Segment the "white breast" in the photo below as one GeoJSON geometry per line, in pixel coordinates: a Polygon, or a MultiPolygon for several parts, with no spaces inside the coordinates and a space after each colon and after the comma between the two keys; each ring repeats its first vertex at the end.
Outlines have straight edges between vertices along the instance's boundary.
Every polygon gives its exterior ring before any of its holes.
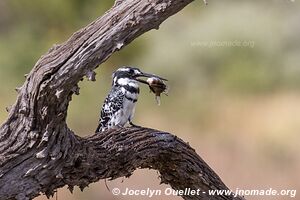
{"type": "Polygon", "coordinates": [[[132,119],[134,115],[136,102],[132,102],[131,100],[125,99],[123,104],[124,116],[127,120],[125,123],[129,120],[131,120],[132,119]]]}
{"type": "MultiPolygon", "coordinates": [[[[136,102],[138,98],[138,93],[132,93],[128,91],[123,87],[120,89],[123,91],[121,92],[125,94],[123,101],[123,108],[121,109],[112,117],[111,122],[112,122],[111,125],[114,126],[119,126],[123,127],[129,120],[131,121],[134,115],[136,102]]],[[[138,88],[138,85],[137,86],[138,88]]]]}

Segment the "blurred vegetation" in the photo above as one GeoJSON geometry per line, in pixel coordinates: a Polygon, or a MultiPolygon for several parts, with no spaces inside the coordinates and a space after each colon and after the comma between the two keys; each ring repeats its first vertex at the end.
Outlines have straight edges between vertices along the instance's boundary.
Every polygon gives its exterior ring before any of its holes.
{"type": "MultiPolygon", "coordinates": [[[[136,109],[136,121],[140,124],[173,132],[191,143],[230,185],[238,187],[271,186],[283,184],[287,187],[300,187],[297,176],[293,172],[300,167],[299,150],[295,147],[299,146],[300,119],[298,114],[300,106],[300,49],[299,2],[283,1],[236,1],[230,0],[225,2],[209,1],[209,6],[204,6],[201,1],[194,2],[181,12],[172,17],[162,24],[159,30],[148,32],[114,55],[97,69],[97,83],[84,81],[80,85],[80,96],[74,97],[71,103],[68,118],[69,124],[78,134],[86,135],[95,129],[101,105],[111,85],[111,72],[121,65],[131,65],[140,67],[144,71],[156,73],[169,79],[170,93],[168,97],[163,96],[161,107],[156,106],[154,98],[147,87],[143,87],[141,96],[136,109]],[[231,166],[237,160],[244,164],[231,166]],[[253,179],[253,182],[241,181],[253,179]],[[242,169],[247,169],[246,175],[242,169]]],[[[0,122],[4,121],[7,115],[4,110],[6,106],[13,104],[16,96],[14,88],[23,84],[25,74],[31,70],[37,60],[54,44],[62,43],[74,32],[100,16],[113,5],[113,1],[81,0],[0,0],[0,122]]],[[[106,199],[112,198],[108,192],[106,199]]],[[[87,197],[93,196],[90,192],[87,197]]]]}
{"type": "MultiPolygon", "coordinates": [[[[165,61],[164,66],[170,66],[181,69],[184,74],[173,71],[174,79],[185,79],[185,75],[193,75],[206,86],[223,88],[230,91],[246,93],[263,92],[289,88],[299,89],[300,68],[297,64],[299,52],[299,45],[297,39],[299,32],[296,19],[300,16],[296,11],[294,4],[289,5],[280,3],[276,6],[284,6],[288,8],[279,14],[273,16],[270,10],[267,14],[263,12],[268,3],[261,3],[264,8],[255,8],[259,10],[251,13],[249,8],[253,7],[253,3],[245,2],[239,4],[244,10],[236,10],[234,7],[222,11],[225,16],[220,24],[212,8],[215,6],[221,7],[228,3],[212,3],[205,9],[200,5],[195,5],[188,7],[189,13],[182,15],[176,20],[169,21],[167,26],[162,26],[164,30],[162,34],[151,34],[151,39],[144,37],[134,44],[135,48],[121,52],[115,59],[107,62],[114,64],[124,63],[123,59],[136,64],[142,49],[143,53],[143,61],[150,57],[148,53],[159,54],[167,58],[156,59],[150,64],[159,65],[165,61]],[[208,47],[191,44],[202,42],[215,42],[233,41],[249,41],[254,43],[254,47],[239,47],[217,46],[208,47]],[[234,20],[238,15],[241,20],[234,20]],[[179,54],[182,59],[175,59],[179,54]],[[181,28],[177,30],[179,21],[181,28]],[[152,45],[154,42],[162,45],[152,45]],[[192,20],[196,16],[198,21],[192,20]],[[295,13],[286,14],[295,10],[295,13]]],[[[29,71],[40,56],[55,43],[63,42],[76,30],[102,14],[113,4],[109,1],[101,2],[94,0],[83,1],[73,0],[60,1],[32,0],[27,1],[11,0],[2,0],[0,4],[0,54],[1,78],[8,79],[12,82],[22,82],[21,76],[29,71]]],[[[276,7],[269,9],[275,12],[283,7],[276,7]]]]}

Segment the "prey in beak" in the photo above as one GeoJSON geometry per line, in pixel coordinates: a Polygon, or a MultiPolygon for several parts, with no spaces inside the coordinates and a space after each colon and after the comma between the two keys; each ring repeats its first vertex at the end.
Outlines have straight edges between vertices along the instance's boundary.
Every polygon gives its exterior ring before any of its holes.
{"type": "Polygon", "coordinates": [[[155,98],[157,102],[158,105],[160,105],[160,97],[161,93],[163,93],[167,94],[168,87],[167,86],[164,81],[167,81],[167,79],[163,78],[153,74],[143,73],[143,72],[137,77],[146,77],[149,79],[145,80],[136,78],[134,79],[140,82],[148,85],[150,89],[150,91],[154,93],[155,94],[155,98]]]}

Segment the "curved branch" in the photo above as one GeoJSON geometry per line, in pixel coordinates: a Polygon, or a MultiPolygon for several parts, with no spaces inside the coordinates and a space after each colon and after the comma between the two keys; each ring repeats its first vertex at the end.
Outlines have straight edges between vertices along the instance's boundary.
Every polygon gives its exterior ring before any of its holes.
{"type": "Polygon", "coordinates": [[[244,198],[223,195],[219,196],[208,196],[208,190],[229,190],[217,175],[196,153],[189,145],[173,135],[165,132],[142,127],[140,128],[124,128],[110,131],[84,138],[79,139],[81,144],[78,149],[78,156],[76,160],[76,167],[67,167],[62,170],[62,176],[65,182],[71,187],[78,185],[82,188],[86,187],[89,183],[108,178],[115,179],[123,176],[128,177],[132,174],[135,169],[140,168],[146,168],[158,170],[160,173],[161,183],[170,184],[174,189],[181,190],[188,188],[204,191],[206,193],[200,193],[198,196],[192,195],[182,197],[189,200],[192,199],[234,199],[238,200],[244,198]]]}
{"type": "MultiPolygon", "coordinates": [[[[193,0],[133,0],[119,2],[101,17],[76,33],[67,41],[50,49],[36,64],[28,76],[23,86],[18,90],[19,94],[6,122],[0,128],[0,199],[31,199],[37,196],[42,192],[49,196],[53,194],[56,188],[67,185],[71,188],[77,185],[83,188],[92,182],[105,178],[116,178],[122,176],[129,176],[138,167],[156,169],[160,171],[162,182],[170,184],[174,189],[181,189],[188,187],[206,191],[210,189],[227,189],[220,179],[198,155],[185,143],[171,134],[144,128],[127,128],[103,133],[86,138],[79,138],[67,127],[66,120],[68,105],[73,94],[77,94],[79,89],[77,83],[86,75],[92,80],[94,75],[93,70],[113,54],[142,34],[153,28],[158,28],[163,21],[189,4],[193,0]]],[[[211,199],[206,193],[198,196],[185,196],[184,199],[211,199]]],[[[234,199],[232,196],[217,196],[212,199],[234,199]]],[[[242,199],[240,196],[235,199],[242,199]]]]}

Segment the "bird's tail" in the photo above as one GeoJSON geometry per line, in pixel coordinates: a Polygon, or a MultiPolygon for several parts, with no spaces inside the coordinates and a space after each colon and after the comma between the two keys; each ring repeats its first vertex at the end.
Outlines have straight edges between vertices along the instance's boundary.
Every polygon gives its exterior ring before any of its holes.
{"type": "Polygon", "coordinates": [[[99,123],[99,124],[95,132],[95,133],[99,133],[101,129],[101,123],[99,123]]]}

